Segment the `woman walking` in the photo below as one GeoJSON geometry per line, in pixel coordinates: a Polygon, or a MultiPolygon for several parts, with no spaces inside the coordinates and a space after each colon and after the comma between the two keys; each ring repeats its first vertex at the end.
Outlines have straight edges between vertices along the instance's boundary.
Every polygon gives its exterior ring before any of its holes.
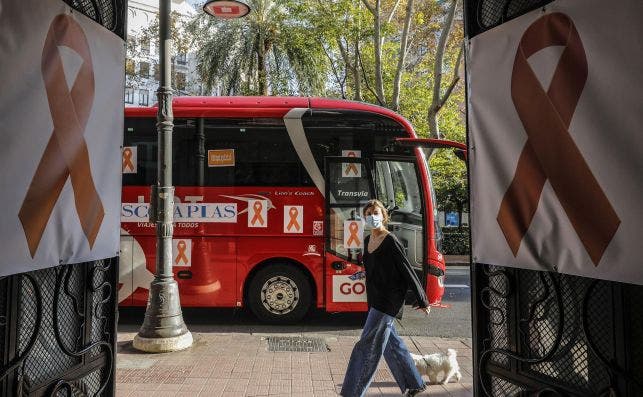
{"type": "Polygon", "coordinates": [[[370,200],[362,210],[367,223],[372,229],[371,235],[366,237],[363,258],[366,270],[366,288],[369,311],[360,339],[353,349],[340,394],[345,397],[362,397],[370,385],[382,354],[404,396],[413,396],[425,390],[426,386],[413,361],[405,344],[396,332],[393,322],[396,317],[400,317],[407,290],[411,288],[417,300],[418,309],[428,315],[430,310],[427,298],[420,282],[404,253],[402,245],[385,227],[389,219],[387,210],[379,200],[370,200]]]}

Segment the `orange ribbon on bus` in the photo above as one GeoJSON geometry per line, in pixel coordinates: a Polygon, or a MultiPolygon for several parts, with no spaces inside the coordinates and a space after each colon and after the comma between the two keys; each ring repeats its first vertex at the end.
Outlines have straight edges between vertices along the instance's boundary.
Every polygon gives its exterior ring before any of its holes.
{"type": "Polygon", "coordinates": [[[287,226],[287,230],[289,230],[289,232],[294,225],[295,229],[295,230],[299,231],[301,227],[300,226],[297,220],[297,217],[299,213],[298,209],[295,207],[291,207],[289,211],[290,221],[288,225],[287,226]]]}
{"type": "Polygon", "coordinates": [[[349,225],[349,231],[350,235],[346,243],[348,247],[355,245],[355,246],[359,247],[361,243],[358,235],[359,227],[357,223],[357,222],[352,221],[349,225]]]}
{"type": "MultiPolygon", "coordinates": [[[[349,163],[345,170],[345,175],[348,176],[350,171],[351,171],[355,174],[353,175],[358,175],[358,171],[356,167],[355,163],[349,163]]],[[[351,157],[355,158],[356,156],[357,155],[353,152],[348,152],[347,157],[351,157]]]]}
{"type": "Polygon", "coordinates": [[[123,163],[122,170],[124,171],[128,168],[132,171],[134,171],[134,165],[132,162],[132,157],[133,153],[131,149],[126,147],[123,151],[123,163]]]}
{"type": "Polygon", "coordinates": [[[184,240],[180,240],[177,244],[177,248],[178,252],[177,256],[175,259],[175,263],[178,265],[180,261],[183,261],[186,265],[190,263],[189,262],[188,259],[186,255],[186,251],[187,245],[184,240]]]}
{"type": "Polygon", "coordinates": [[[83,136],[92,107],[94,96],[94,77],[90,49],[85,35],[81,27],[71,16],[62,14],[55,17],[50,26],[46,37],[41,60],[41,69],[54,128],[29,187],[18,215],[23,226],[31,256],[35,255],[50,216],[66,181],[70,177],[73,190],[76,210],[84,233],[92,249],[104,217],[104,210],[92,177],[88,148],[83,136]],[[83,61],[70,92],[67,85],[61,57],[57,47],[65,46],[74,50],[83,61]]]}
{"type": "Polygon", "coordinates": [[[254,226],[257,221],[260,225],[264,225],[264,221],[261,215],[262,209],[263,209],[263,205],[261,201],[255,201],[253,205],[254,216],[253,217],[251,221],[252,226],[253,224],[254,226]]]}
{"type": "Polygon", "coordinates": [[[586,82],[588,71],[586,56],[580,37],[571,19],[563,13],[553,13],[537,19],[523,34],[515,58],[511,83],[511,94],[513,102],[528,138],[519,158],[514,177],[502,200],[497,220],[515,257],[535,214],[544,184],[548,180],[576,232],[596,267],[620,224],[619,218],[588,166],[568,130],[574,112],[586,82]],[[547,91],[542,86],[527,60],[532,54],[551,46],[564,46],[563,51],[547,91]]]}

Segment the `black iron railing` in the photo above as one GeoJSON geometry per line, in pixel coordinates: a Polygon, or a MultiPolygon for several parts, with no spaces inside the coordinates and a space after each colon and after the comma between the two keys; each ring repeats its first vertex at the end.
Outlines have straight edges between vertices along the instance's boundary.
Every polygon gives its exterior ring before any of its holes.
{"type": "Polygon", "coordinates": [[[475,271],[474,299],[476,386],[478,395],[501,396],[534,395],[587,396],[643,396],[642,372],[643,364],[643,335],[638,331],[643,324],[643,313],[632,308],[643,300],[643,287],[626,284],[553,273],[478,264],[475,271]]]}
{"type": "Polygon", "coordinates": [[[118,258],[63,266],[5,277],[0,280],[0,339],[0,395],[15,396],[93,396],[114,395],[116,324],[118,258]]]}

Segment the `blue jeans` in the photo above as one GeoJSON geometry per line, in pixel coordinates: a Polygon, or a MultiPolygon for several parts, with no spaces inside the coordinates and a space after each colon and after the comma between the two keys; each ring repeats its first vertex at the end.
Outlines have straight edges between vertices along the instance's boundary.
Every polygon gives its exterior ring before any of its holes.
{"type": "Polygon", "coordinates": [[[371,383],[382,354],[402,393],[409,389],[424,389],[424,383],[420,374],[417,370],[406,346],[394,328],[394,318],[371,307],[360,339],[356,344],[352,352],[340,394],[345,397],[362,397],[371,383]]]}

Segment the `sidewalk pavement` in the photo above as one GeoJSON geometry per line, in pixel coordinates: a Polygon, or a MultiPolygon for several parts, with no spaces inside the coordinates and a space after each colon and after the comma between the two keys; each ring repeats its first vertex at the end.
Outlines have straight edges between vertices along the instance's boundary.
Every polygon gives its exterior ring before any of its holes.
{"type": "MultiPolygon", "coordinates": [[[[155,397],[174,396],[336,396],[340,389],[351,351],[358,338],[354,336],[334,336],[326,334],[273,334],[223,333],[194,333],[194,346],[184,351],[161,354],[144,354],[133,349],[131,345],[135,333],[119,332],[116,379],[116,397],[151,396],[155,397]],[[297,336],[322,338],[330,349],[326,352],[273,352],[268,350],[268,338],[272,336],[297,336]]],[[[451,348],[457,349],[462,376],[461,382],[444,385],[430,385],[427,391],[418,396],[453,397],[472,396],[472,361],[471,340],[467,338],[403,337],[411,352],[418,353],[417,345],[423,354],[433,353],[451,348]]],[[[383,359],[366,396],[401,396],[400,391],[383,359]]]]}

